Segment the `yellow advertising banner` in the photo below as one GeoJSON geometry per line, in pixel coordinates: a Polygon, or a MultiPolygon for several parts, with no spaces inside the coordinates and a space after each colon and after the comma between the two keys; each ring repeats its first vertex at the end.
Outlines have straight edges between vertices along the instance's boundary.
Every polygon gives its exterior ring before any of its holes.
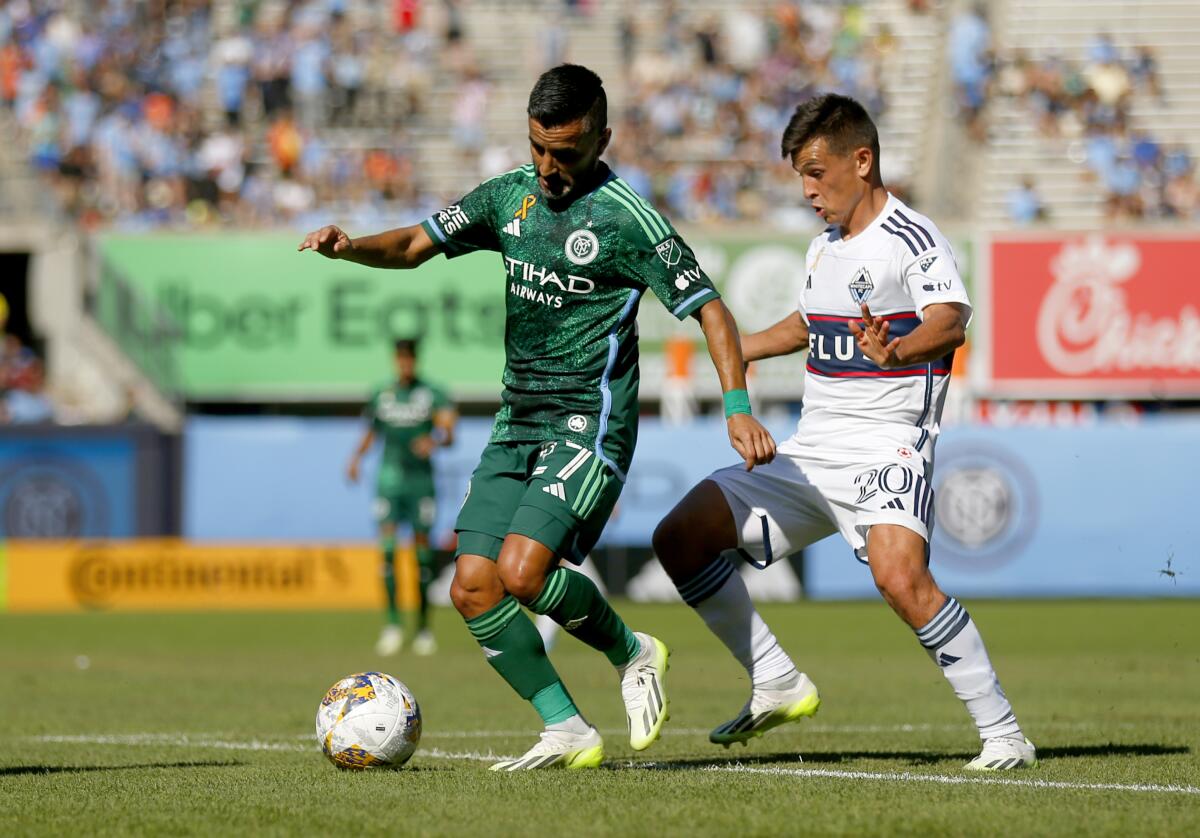
{"type": "MultiPolygon", "coordinates": [[[[6,541],[0,548],[0,609],[12,613],[84,610],[145,611],[194,610],[352,609],[382,607],[383,599],[378,548],[368,544],[243,544],[197,543],[176,539],[141,539],[109,541],[6,541]]],[[[401,555],[396,558],[402,606],[415,602],[415,568],[411,556],[401,555]]]]}

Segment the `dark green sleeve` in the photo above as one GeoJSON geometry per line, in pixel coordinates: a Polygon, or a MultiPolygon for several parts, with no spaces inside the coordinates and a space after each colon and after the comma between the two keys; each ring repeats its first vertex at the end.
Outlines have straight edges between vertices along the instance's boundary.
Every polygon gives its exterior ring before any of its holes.
{"type": "Polygon", "coordinates": [[[383,425],[379,421],[376,410],[380,391],[376,390],[371,395],[364,407],[362,414],[363,418],[373,430],[379,431],[383,425]]]}
{"type": "Polygon", "coordinates": [[[430,389],[432,397],[432,406],[435,411],[447,408],[452,408],[454,405],[446,393],[441,387],[431,386],[430,389]]]}
{"type": "Polygon", "coordinates": [[[668,234],[652,246],[649,239],[637,236],[631,237],[630,267],[635,276],[649,287],[668,310],[680,320],[692,314],[705,304],[720,297],[709,278],[699,266],[693,251],[674,230],[668,229],[668,234]]]}
{"type": "Polygon", "coordinates": [[[499,241],[493,225],[494,214],[493,209],[495,195],[502,182],[496,179],[480,185],[458,201],[422,222],[422,226],[435,243],[449,259],[477,250],[499,250],[499,241]]]}

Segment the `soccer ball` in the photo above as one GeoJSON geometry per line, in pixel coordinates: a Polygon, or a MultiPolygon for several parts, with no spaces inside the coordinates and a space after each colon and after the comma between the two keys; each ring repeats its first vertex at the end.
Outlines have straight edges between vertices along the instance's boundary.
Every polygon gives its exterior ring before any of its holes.
{"type": "Polygon", "coordinates": [[[338,768],[359,769],[401,766],[411,758],[419,742],[421,731],[421,715],[416,699],[404,684],[392,676],[379,672],[363,672],[341,679],[328,690],[318,708],[316,716],[316,732],[322,751],[338,768]]]}

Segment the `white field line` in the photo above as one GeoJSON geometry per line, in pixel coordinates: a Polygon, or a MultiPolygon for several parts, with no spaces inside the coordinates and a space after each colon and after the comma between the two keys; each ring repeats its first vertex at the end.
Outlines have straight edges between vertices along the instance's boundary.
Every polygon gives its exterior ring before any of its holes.
{"type": "MultiPolygon", "coordinates": [[[[848,780],[968,785],[1008,786],[1025,788],[1200,795],[1200,787],[1188,785],[1090,783],[982,776],[966,776],[927,774],[908,772],[874,772],[811,768],[772,768],[715,763],[710,765],[689,767],[677,770],[694,770],[725,773],[739,773],[799,777],[810,777],[848,780]]],[[[235,741],[185,734],[127,734],[123,735],[49,735],[26,737],[27,741],[50,743],[150,746],[169,746],[259,751],[316,752],[315,745],[305,746],[295,742],[235,741]]],[[[511,756],[477,752],[450,752],[435,748],[427,748],[419,751],[417,755],[437,759],[480,761],[512,759],[511,756]]],[[[670,763],[646,763],[624,762],[621,767],[632,769],[652,770],[675,769],[670,763]]]]}
{"type": "Polygon", "coordinates": [[[937,775],[906,772],[873,772],[799,768],[795,769],[713,765],[699,770],[711,771],[788,776],[942,784],[947,785],[977,785],[1008,786],[1045,789],[1088,790],[1185,794],[1200,795],[1200,787],[1175,785],[1103,783],[1087,783],[1033,779],[1004,778],[993,776],[974,776],[937,775]]]}
{"type": "MultiPolygon", "coordinates": [[[[320,749],[314,741],[310,746],[292,742],[271,742],[258,740],[238,741],[218,739],[205,735],[183,734],[120,734],[114,735],[50,735],[27,737],[28,741],[43,743],[89,744],[128,746],[164,746],[219,749],[229,750],[320,753],[320,749]]],[[[511,756],[477,752],[449,752],[436,748],[425,748],[418,751],[421,756],[444,759],[487,761],[496,761],[515,758],[511,756]]]]}

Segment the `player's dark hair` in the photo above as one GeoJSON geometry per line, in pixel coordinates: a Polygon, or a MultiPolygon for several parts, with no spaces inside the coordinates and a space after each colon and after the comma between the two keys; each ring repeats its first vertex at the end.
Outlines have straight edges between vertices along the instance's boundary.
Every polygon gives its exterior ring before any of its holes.
{"type": "Polygon", "coordinates": [[[416,358],[417,356],[418,341],[413,338],[395,339],[394,346],[395,355],[406,354],[416,358]]]}
{"type": "Polygon", "coordinates": [[[585,129],[601,131],[607,127],[607,99],[601,78],[588,68],[573,64],[561,64],[543,73],[538,79],[530,93],[527,110],[528,115],[547,128],[560,126],[585,118],[585,129]]]}
{"type": "Polygon", "coordinates": [[[826,94],[808,100],[797,107],[783,134],[781,146],[782,157],[790,160],[797,152],[814,139],[824,138],[831,152],[838,155],[846,155],[858,148],[868,147],[874,155],[875,165],[879,165],[880,148],[877,128],[865,108],[857,100],[837,94],[826,94]]]}

